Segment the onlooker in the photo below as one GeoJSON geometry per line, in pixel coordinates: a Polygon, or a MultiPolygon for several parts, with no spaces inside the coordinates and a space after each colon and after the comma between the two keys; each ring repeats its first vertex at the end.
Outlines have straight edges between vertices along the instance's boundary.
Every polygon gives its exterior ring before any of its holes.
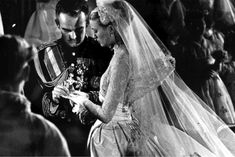
{"type": "MultiPolygon", "coordinates": [[[[55,22],[55,7],[58,1],[59,0],[36,0],[36,9],[31,16],[28,22],[25,32],[24,37],[29,43],[30,44],[34,44],[35,46],[39,46],[46,43],[51,42],[60,38],[61,37],[61,33],[57,26],[55,22]]],[[[36,75],[37,75],[33,70],[30,74],[30,78],[28,82],[26,83],[25,88],[25,94],[30,101],[35,105],[31,107],[32,111],[39,114],[42,114],[41,105],[41,101],[43,93],[42,94],[42,89],[38,83],[37,79],[35,79],[36,75]]]]}
{"type": "Polygon", "coordinates": [[[176,59],[176,70],[188,86],[208,104],[213,109],[213,103],[208,93],[208,81],[206,81],[210,78],[211,64],[211,60],[212,58],[210,54],[210,44],[204,36],[206,26],[203,15],[200,11],[193,11],[191,12],[187,12],[185,19],[185,23],[186,25],[185,30],[185,34],[183,34],[179,40],[178,44],[171,50],[172,54],[176,59]]]}
{"type": "Polygon", "coordinates": [[[39,46],[39,55],[34,59],[35,67],[44,91],[42,103],[43,114],[56,124],[66,138],[72,155],[80,156],[83,155],[87,155],[86,148],[86,142],[91,125],[85,125],[81,124],[80,120],[84,123],[92,123],[96,119],[92,119],[92,114],[89,116],[83,116],[90,113],[85,109],[79,116],[75,115],[72,111],[73,104],[67,99],[62,97],[64,93],[81,91],[86,92],[90,100],[96,103],[100,103],[98,98],[99,84],[100,77],[104,72],[108,66],[112,54],[108,48],[102,48],[95,40],[90,37],[86,36],[87,19],[88,9],[87,2],[84,0],[59,0],[56,6],[56,23],[62,35],[61,38],[53,42],[39,46]],[[84,119],[84,117],[88,117],[88,119],[84,119]]]}
{"type": "Polygon", "coordinates": [[[235,122],[235,112],[232,100],[228,91],[227,88],[224,83],[220,77],[219,74],[221,75],[223,73],[227,70],[227,75],[229,78],[229,69],[226,69],[226,65],[229,66],[226,62],[228,61],[228,56],[226,51],[220,50],[215,50],[217,51],[213,51],[212,55],[215,60],[214,67],[214,71],[215,71],[212,77],[210,87],[210,94],[212,98],[215,107],[215,111],[220,118],[227,124],[234,124],[235,122]]]}
{"type": "Polygon", "coordinates": [[[195,11],[193,12],[188,12],[185,21],[188,34],[181,37],[183,39],[175,47],[172,51],[173,56],[175,56],[176,60],[176,70],[188,86],[207,104],[210,108],[216,112],[219,117],[223,119],[225,123],[229,124],[234,123],[235,114],[231,99],[223,82],[218,74],[219,68],[222,62],[220,57],[213,57],[213,54],[219,52],[219,55],[222,52],[221,45],[215,45],[219,47],[214,46],[215,44],[204,37],[205,33],[206,27],[203,14],[199,11],[195,11]]]}
{"type": "Polygon", "coordinates": [[[0,36],[0,73],[2,74],[0,78],[0,138],[1,136],[0,145],[0,155],[3,156],[70,156],[66,141],[55,125],[50,122],[39,115],[32,113],[30,109],[30,103],[27,99],[23,94],[23,89],[24,85],[28,78],[29,72],[29,67],[28,63],[33,57],[35,53],[35,48],[30,46],[25,40],[19,37],[15,36],[8,35],[0,36]]]}
{"type": "Polygon", "coordinates": [[[58,0],[36,0],[37,5],[36,7],[36,11],[32,14],[30,19],[27,25],[27,27],[25,31],[25,35],[24,36],[27,41],[31,44],[35,44],[37,46],[47,42],[53,41],[60,38],[61,34],[59,30],[56,25],[55,20],[55,7],[58,0]]]}

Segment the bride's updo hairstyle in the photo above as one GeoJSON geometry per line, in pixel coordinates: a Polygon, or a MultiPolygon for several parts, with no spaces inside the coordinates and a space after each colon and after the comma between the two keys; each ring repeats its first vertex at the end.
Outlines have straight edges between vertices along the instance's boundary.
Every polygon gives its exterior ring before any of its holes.
{"type": "Polygon", "coordinates": [[[111,25],[113,26],[115,30],[114,31],[115,38],[117,43],[123,43],[123,41],[120,34],[120,28],[125,29],[130,25],[133,18],[133,16],[128,8],[127,4],[124,1],[120,0],[112,1],[114,0],[110,0],[105,3],[106,4],[101,4],[98,0],[97,3],[97,7],[90,13],[89,20],[98,22],[100,26],[105,27],[109,27],[107,26],[111,25]]]}
{"type": "Polygon", "coordinates": [[[104,6],[99,6],[92,11],[89,17],[89,20],[98,20],[101,26],[105,26],[112,25],[114,26],[121,23],[118,22],[120,21],[124,22],[129,25],[133,17],[130,12],[127,8],[126,4],[121,0],[117,0],[119,1],[110,2],[109,4],[102,5],[104,6]]]}
{"type": "Polygon", "coordinates": [[[98,12],[98,8],[96,8],[90,13],[89,18],[89,20],[96,21],[98,22],[100,26],[105,27],[109,25],[110,24],[112,23],[110,22],[106,24],[103,24],[100,20],[100,16],[98,12]]]}

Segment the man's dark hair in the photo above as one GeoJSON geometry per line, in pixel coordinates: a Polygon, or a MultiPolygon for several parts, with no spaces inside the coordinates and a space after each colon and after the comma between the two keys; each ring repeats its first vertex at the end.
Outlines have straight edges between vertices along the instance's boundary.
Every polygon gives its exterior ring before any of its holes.
{"type": "Polygon", "coordinates": [[[87,1],[85,0],[59,0],[56,6],[56,17],[61,13],[65,13],[70,15],[71,16],[75,17],[76,16],[81,12],[84,12],[86,16],[87,15],[89,11],[87,1]]]}
{"type": "Polygon", "coordinates": [[[18,36],[10,35],[4,35],[0,36],[0,74],[1,72],[0,83],[1,85],[7,83],[13,82],[24,64],[28,62],[32,59],[36,52],[33,48],[32,46],[28,45],[28,44],[25,39],[22,38],[18,36]]]}
{"type": "Polygon", "coordinates": [[[185,22],[186,26],[190,26],[195,27],[195,24],[204,20],[204,15],[202,11],[192,10],[194,11],[187,11],[185,17],[185,22]]]}

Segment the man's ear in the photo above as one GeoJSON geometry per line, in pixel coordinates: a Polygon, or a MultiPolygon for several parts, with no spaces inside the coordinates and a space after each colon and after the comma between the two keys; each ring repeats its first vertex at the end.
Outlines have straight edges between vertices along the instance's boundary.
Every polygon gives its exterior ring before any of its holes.
{"type": "Polygon", "coordinates": [[[28,65],[26,66],[25,66],[22,72],[22,76],[23,78],[21,79],[24,79],[26,83],[29,79],[30,71],[30,66],[28,65]]]}

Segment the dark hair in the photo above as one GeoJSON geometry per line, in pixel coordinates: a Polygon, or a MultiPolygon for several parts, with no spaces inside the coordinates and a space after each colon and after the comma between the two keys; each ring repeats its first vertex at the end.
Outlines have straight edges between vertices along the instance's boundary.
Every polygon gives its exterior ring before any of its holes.
{"type": "Polygon", "coordinates": [[[75,17],[76,16],[81,12],[84,12],[86,16],[87,15],[89,11],[87,1],[85,0],[59,0],[56,6],[56,17],[61,13],[65,13],[70,15],[71,16],[75,17]]]}
{"type": "Polygon", "coordinates": [[[31,46],[22,38],[18,36],[8,35],[2,35],[4,36],[0,36],[0,71],[1,75],[0,80],[0,84],[8,83],[13,82],[20,71],[23,65],[33,58],[35,52],[32,46],[31,46]]]}
{"type": "Polygon", "coordinates": [[[187,11],[185,17],[185,22],[186,26],[191,26],[191,25],[193,26],[199,22],[203,21],[204,20],[204,16],[203,12],[199,11],[187,11]]]}

